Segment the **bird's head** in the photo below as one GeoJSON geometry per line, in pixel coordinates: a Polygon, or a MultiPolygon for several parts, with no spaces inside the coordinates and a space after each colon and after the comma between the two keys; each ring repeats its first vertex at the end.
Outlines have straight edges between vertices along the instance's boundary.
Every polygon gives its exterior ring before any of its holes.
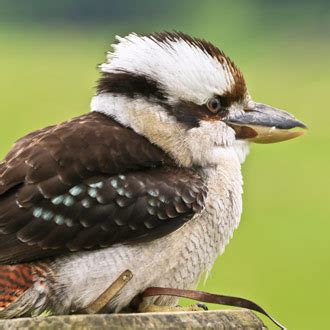
{"type": "Polygon", "coordinates": [[[170,154],[181,164],[187,166],[194,164],[205,165],[216,163],[218,153],[228,149],[235,150],[241,161],[245,158],[249,142],[270,143],[290,139],[301,135],[303,131],[291,131],[296,128],[305,128],[305,125],[288,113],[263,104],[254,102],[248,92],[243,75],[233,62],[220,50],[209,42],[180,33],[155,33],[148,35],[131,34],[124,38],[117,37],[118,42],[113,45],[113,51],[108,53],[106,62],[100,66],[102,75],[98,85],[97,94],[92,101],[92,110],[102,112],[108,115],[146,137],[170,154]]]}

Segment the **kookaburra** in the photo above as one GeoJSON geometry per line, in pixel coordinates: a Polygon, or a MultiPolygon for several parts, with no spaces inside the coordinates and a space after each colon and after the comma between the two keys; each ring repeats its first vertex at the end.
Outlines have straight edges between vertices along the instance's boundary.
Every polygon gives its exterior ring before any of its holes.
{"type": "MultiPolygon", "coordinates": [[[[14,317],[50,311],[54,314],[69,314],[83,309],[94,301],[128,268],[134,277],[104,309],[108,312],[118,312],[129,306],[132,299],[149,287],[195,288],[203,272],[210,270],[217,257],[223,252],[239,223],[242,210],[242,186],[241,165],[245,160],[251,142],[270,143],[289,139],[301,135],[302,131],[290,129],[305,126],[288,113],[252,100],[241,72],[225,54],[209,42],[180,33],[159,33],[140,35],[132,33],[124,38],[118,37],[104,64],[100,65],[101,74],[96,93],[91,102],[91,112],[57,125],[44,128],[29,134],[17,141],[0,165],[0,305],[3,317],[14,317]]],[[[176,299],[163,296],[151,299],[155,305],[172,305],[177,303],[176,299]]]]}

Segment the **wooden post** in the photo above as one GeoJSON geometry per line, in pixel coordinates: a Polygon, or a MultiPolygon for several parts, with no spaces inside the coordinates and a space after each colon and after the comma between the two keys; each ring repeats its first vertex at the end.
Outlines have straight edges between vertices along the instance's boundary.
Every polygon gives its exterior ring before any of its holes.
{"type": "Polygon", "coordinates": [[[165,313],[112,314],[107,314],[58,316],[27,318],[22,318],[7,320],[0,320],[0,329],[31,329],[52,330],[71,329],[75,330],[84,329],[101,329],[122,330],[171,329],[237,329],[256,329],[265,330],[267,328],[259,318],[253,313],[247,310],[219,310],[221,311],[193,312],[165,313]]]}

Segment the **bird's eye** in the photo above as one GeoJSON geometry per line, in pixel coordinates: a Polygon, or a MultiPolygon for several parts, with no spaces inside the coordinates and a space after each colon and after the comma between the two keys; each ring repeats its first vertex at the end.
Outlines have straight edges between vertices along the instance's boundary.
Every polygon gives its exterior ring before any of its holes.
{"type": "Polygon", "coordinates": [[[210,99],[207,104],[208,109],[213,113],[218,113],[221,109],[221,103],[219,98],[218,97],[214,97],[210,99]]]}

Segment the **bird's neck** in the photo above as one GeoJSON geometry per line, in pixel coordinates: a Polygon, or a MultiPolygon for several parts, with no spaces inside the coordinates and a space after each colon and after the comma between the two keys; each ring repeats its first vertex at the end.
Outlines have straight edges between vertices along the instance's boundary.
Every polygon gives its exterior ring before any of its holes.
{"type": "Polygon", "coordinates": [[[144,136],[151,142],[157,145],[166,152],[181,165],[188,167],[192,165],[192,154],[185,144],[184,139],[185,132],[181,126],[173,119],[166,115],[160,105],[150,103],[142,99],[131,99],[121,95],[117,96],[109,93],[105,93],[94,96],[91,103],[91,110],[103,113],[111,117],[123,125],[132,129],[139,134],[144,136]]]}

